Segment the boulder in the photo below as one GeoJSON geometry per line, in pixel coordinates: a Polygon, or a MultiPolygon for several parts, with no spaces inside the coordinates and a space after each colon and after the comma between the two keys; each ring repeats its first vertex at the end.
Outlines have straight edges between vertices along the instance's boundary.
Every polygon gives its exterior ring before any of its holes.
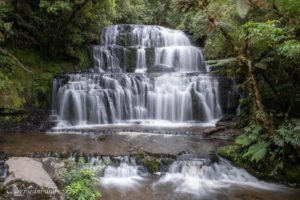
{"type": "Polygon", "coordinates": [[[13,196],[25,196],[26,198],[30,198],[35,195],[42,195],[47,194],[53,199],[58,199],[54,197],[59,195],[59,191],[57,187],[49,175],[45,170],[41,162],[27,157],[14,157],[6,160],[6,165],[9,171],[8,176],[5,180],[3,184],[6,190],[10,192],[9,194],[13,196]]]}

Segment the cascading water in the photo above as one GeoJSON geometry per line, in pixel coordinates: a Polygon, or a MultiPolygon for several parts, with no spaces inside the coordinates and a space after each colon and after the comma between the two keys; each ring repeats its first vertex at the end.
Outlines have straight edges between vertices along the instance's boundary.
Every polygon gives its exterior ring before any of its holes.
{"type": "Polygon", "coordinates": [[[167,183],[172,184],[176,187],[175,191],[179,192],[190,193],[197,195],[203,195],[215,192],[220,189],[225,188],[231,187],[235,185],[241,187],[249,187],[258,188],[266,190],[274,190],[278,189],[282,186],[264,182],[258,180],[254,177],[249,174],[246,170],[235,167],[227,161],[223,159],[217,162],[213,163],[207,159],[196,159],[198,160],[193,160],[175,161],[169,168],[168,172],[157,181],[154,186],[158,187],[167,183]]]}
{"type": "Polygon", "coordinates": [[[221,117],[225,110],[220,101],[220,87],[218,78],[211,74],[205,74],[207,67],[204,62],[203,56],[200,48],[193,46],[189,37],[182,32],[157,26],[129,25],[108,26],[102,31],[100,45],[94,47],[93,51],[95,67],[92,72],[59,76],[53,82],[53,112],[64,125],[75,125],[121,123],[131,120],[164,120],[172,122],[187,122],[191,121],[210,122],[221,117]]]}
{"type": "Polygon", "coordinates": [[[274,199],[285,199],[286,196],[293,200],[295,195],[288,196],[296,191],[282,185],[274,184],[260,181],[251,175],[245,170],[234,166],[229,162],[220,158],[217,162],[210,159],[194,159],[190,158],[176,161],[169,165],[166,171],[161,171],[155,174],[147,173],[143,167],[127,161],[122,161],[117,165],[107,167],[100,179],[100,190],[107,199],[149,199],[161,200],[174,199],[178,200],[187,199],[196,200],[203,199],[225,199],[226,196],[229,199],[244,199],[239,196],[239,191],[242,191],[243,196],[250,196],[245,199],[265,199],[263,195],[278,193],[274,199]],[[262,197],[256,195],[253,191],[259,191],[262,197]]]}

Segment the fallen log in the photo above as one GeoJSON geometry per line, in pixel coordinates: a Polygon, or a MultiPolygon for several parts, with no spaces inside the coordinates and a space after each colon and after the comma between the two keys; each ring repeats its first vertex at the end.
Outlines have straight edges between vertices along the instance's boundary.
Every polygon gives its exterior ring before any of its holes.
{"type": "Polygon", "coordinates": [[[226,128],[225,126],[221,126],[219,127],[218,127],[204,131],[203,130],[203,134],[205,137],[217,132],[223,130],[227,129],[226,128]]]}

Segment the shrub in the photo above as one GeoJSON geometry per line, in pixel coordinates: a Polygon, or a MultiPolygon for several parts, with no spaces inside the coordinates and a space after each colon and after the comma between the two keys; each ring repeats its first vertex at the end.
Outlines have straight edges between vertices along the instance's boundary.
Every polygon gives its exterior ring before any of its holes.
{"type": "MultiPolygon", "coordinates": [[[[58,173],[59,182],[61,185],[63,193],[65,200],[94,200],[98,197],[101,197],[101,194],[95,189],[95,185],[97,185],[98,181],[96,177],[99,172],[97,169],[93,168],[89,163],[85,163],[84,159],[80,158],[78,162],[68,161],[66,167],[59,170],[58,173]]],[[[102,171],[103,167],[98,168],[102,171]]]]}

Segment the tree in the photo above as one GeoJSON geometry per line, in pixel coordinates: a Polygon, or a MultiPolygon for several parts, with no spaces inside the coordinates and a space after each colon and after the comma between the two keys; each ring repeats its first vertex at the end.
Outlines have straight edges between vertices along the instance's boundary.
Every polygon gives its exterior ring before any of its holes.
{"type": "Polygon", "coordinates": [[[289,107],[285,110],[283,115],[289,116],[292,109],[295,105],[297,92],[299,87],[298,78],[299,63],[295,59],[291,59],[292,57],[296,58],[299,53],[299,43],[295,38],[295,29],[297,24],[296,15],[291,12],[287,17],[287,14],[274,8],[273,4],[260,0],[254,1],[242,0],[237,2],[243,2],[244,8],[240,5],[236,9],[245,9],[235,13],[231,10],[237,7],[233,1],[225,1],[191,0],[176,0],[175,9],[180,10],[184,13],[191,13],[200,16],[192,20],[197,21],[210,22],[205,25],[206,30],[200,27],[189,28],[194,32],[198,32],[198,36],[206,35],[210,38],[220,38],[220,34],[224,39],[220,52],[229,45],[230,52],[234,52],[234,55],[238,57],[240,65],[235,65],[233,70],[231,70],[231,76],[239,72],[243,75],[246,84],[248,79],[251,84],[250,91],[252,91],[253,103],[256,109],[255,116],[260,118],[265,127],[270,134],[274,134],[275,127],[273,124],[274,116],[271,116],[269,108],[264,100],[269,97],[265,93],[264,85],[267,81],[269,87],[276,93],[284,93],[290,98],[289,107]],[[283,84],[287,84],[290,89],[288,95],[286,90],[278,92],[273,86],[275,80],[280,80],[274,70],[275,62],[278,60],[285,63],[288,68],[283,65],[279,65],[284,75],[285,80],[283,84]],[[257,16],[258,12],[268,13],[267,18],[281,19],[283,24],[286,24],[284,29],[279,27],[280,25],[279,21],[266,21],[266,17],[257,16]],[[263,72],[262,65],[267,63],[271,71],[263,72]],[[283,49],[288,50],[288,43],[291,51],[286,54],[282,52],[283,49]],[[271,59],[266,59],[265,54],[274,54],[271,59]],[[262,23],[251,22],[251,20],[262,20],[262,23]],[[290,54],[291,58],[287,58],[288,54],[290,54]],[[282,15],[278,15],[279,11],[282,15]],[[264,75],[268,72],[268,76],[264,75]]]}
{"type": "Polygon", "coordinates": [[[69,56],[76,57],[76,48],[81,48],[85,45],[91,43],[97,43],[101,29],[105,26],[110,24],[115,14],[114,10],[115,6],[114,0],[95,1],[89,0],[57,0],[59,1],[45,0],[36,1],[30,0],[13,0],[9,5],[10,9],[7,13],[8,18],[10,18],[13,25],[12,28],[12,33],[9,38],[9,42],[13,42],[19,44],[23,44],[40,48],[43,52],[54,56],[63,54],[69,56]]]}

